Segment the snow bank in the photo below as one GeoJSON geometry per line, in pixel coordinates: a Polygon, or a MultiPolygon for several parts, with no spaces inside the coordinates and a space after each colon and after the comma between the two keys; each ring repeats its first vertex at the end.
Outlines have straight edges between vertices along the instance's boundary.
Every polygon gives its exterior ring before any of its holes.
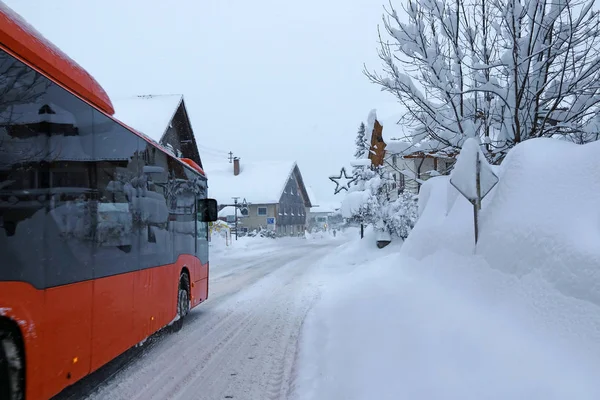
{"type": "Polygon", "coordinates": [[[596,376],[600,359],[600,164],[597,160],[600,142],[582,146],[550,140],[527,141],[512,150],[497,173],[501,180],[484,200],[481,211],[480,240],[475,249],[473,235],[472,205],[449,184],[448,177],[432,178],[425,183],[420,194],[420,220],[400,249],[394,242],[383,250],[377,250],[369,236],[363,241],[353,240],[323,262],[317,281],[322,294],[305,321],[293,394],[296,399],[549,399],[600,399],[600,383],[596,376]]]}
{"type": "MultiPolygon", "coordinates": [[[[566,296],[584,300],[600,305],[600,165],[597,158],[600,151],[600,141],[582,146],[550,139],[538,139],[524,142],[511,151],[499,170],[500,182],[484,200],[480,216],[480,239],[475,252],[493,268],[518,276],[535,274],[566,296]]],[[[473,227],[472,206],[450,186],[447,177],[437,177],[424,184],[420,202],[421,218],[404,246],[405,255],[422,258],[443,248],[461,254],[473,254],[473,227]]]]}
{"type": "Polygon", "coordinates": [[[562,337],[554,332],[561,322],[536,319],[536,305],[522,302],[524,294],[537,291],[545,294],[538,299],[557,305],[557,309],[576,318],[593,315],[598,311],[593,305],[568,299],[547,288],[541,291],[535,278],[523,281],[490,269],[478,258],[442,251],[420,263],[398,255],[398,248],[374,250],[371,239],[346,245],[324,265],[320,283],[321,299],[305,320],[298,363],[298,376],[293,385],[293,399],[462,399],[597,399],[600,394],[600,385],[595,375],[598,359],[591,356],[586,347],[578,345],[580,331],[595,329],[582,318],[569,335],[562,337]]]}

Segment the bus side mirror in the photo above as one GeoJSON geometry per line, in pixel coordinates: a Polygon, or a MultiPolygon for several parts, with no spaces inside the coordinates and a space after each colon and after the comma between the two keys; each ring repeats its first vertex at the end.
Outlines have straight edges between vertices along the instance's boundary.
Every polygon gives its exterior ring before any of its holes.
{"type": "Polygon", "coordinates": [[[207,199],[202,199],[198,200],[197,205],[198,215],[200,222],[215,222],[218,218],[218,211],[217,202],[215,199],[211,199],[205,198],[207,199]]]}

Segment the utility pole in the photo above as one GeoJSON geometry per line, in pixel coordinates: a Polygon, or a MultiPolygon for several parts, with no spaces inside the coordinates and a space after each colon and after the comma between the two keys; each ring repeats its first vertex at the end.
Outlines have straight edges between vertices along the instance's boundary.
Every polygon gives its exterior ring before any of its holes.
{"type": "Polygon", "coordinates": [[[232,163],[233,161],[233,152],[230,151],[228,154],[229,156],[229,163],[232,163]]]}
{"type": "Polygon", "coordinates": [[[235,210],[235,234],[236,242],[238,239],[238,219],[237,215],[238,209],[238,201],[239,197],[233,197],[235,210]]]}

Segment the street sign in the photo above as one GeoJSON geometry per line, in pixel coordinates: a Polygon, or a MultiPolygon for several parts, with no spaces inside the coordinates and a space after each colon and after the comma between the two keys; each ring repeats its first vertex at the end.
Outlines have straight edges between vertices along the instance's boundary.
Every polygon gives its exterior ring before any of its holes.
{"type": "Polygon", "coordinates": [[[240,209],[240,213],[244,216],[248,216],[249,213],[248,208],[248,204],[245,198],[244,198],[241,204],[240,209]]]}
{"type": "Polygon", "coordinates": [[[275,223],[275,218],[267,218],[266,220],[268,225],[274,225],[275,223]]]}
{"type": "Polygon", "coordinates": [[[473,204],[474,216],[474,229],[475,243],[477,244],[479,233],[479,211],[481,207],[482,200],[498,182],[499,178],[495,175],[490,166],[480,153],[479,142],[473,138],[469,138],[464,143],[451,175],[450,184],[456,188],[459,192],[473,204]]]}
{"type": "Polygon", "coordinates": [[[474,159],[463,167],[464,173],[451,175],[450,183],[465,197],[473,203],[483,199],[499,181],[499,179],[492,170],[490,166],[487,162],[481,162],[479,152],[477,152],[474,159]]]}

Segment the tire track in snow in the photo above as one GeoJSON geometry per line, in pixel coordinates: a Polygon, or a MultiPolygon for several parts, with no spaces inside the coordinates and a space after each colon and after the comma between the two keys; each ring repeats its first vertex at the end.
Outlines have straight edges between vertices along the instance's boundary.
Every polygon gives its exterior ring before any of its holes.
{"type": "Polygon", "coordinates": [[[302,323],[317,293],[317,289],[311,284],[310,273],[318,260],[335,246],[317,246],[312,247],[292,248],[286,255],[274,254],[252,265],[265,264],[254,268],[244,268],[241,277],[226,275],[217,278],[211,288],[220,290],[213,298],[218,300],[212,305],[208,302],[191,313],[186,322],[182,331],[168,337],[92,395],[89,399],[121,399],[134,400],[157,399],[183,400],[192,399],[220,399],[230,395],[234,399],[285,399],[289,391],[298,338],[302,323]],[[255,283],[249,286],[243,284],[255,279],[255,283]],[[235,295],[238,283],[243,289],[235,295]]]}

